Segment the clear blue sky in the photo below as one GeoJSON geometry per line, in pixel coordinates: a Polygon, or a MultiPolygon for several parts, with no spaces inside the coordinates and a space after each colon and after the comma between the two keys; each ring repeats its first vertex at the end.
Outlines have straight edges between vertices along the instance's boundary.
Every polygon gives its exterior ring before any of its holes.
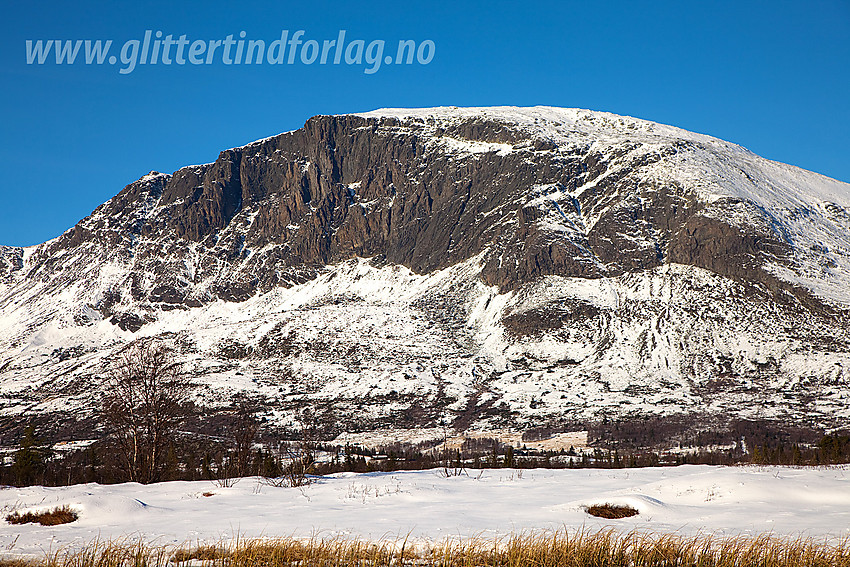
{"type": "Polygon", "coordinates": [[[184,165],[214,161],[220,150],[301,126],[312,115],[363,111],[381,107],[516,105],[549,105],[603,110],[671,124],[739,143],[761,155],[850,182],[850,1],[811,2],[569,1],[537,2],[287,2],[5,2],[2,17],[0,112],[2,187],[0,245],[30,245],[57,236],[132,181],[152,170],[171,172],[184,165]],[[118,65],[26,65],[25,39],[113,39],[113,54],[129,39],[142,38],[146,29],[196,39],[219,39],[245,31],[248,39],[275,40],[283,30],[306,30],[305,39],[332,39],[344,28],[349,39],[432,40],[437,48],[429,65],[385,66],[369,76],[357,65],[230,65],[138,66],[131,74],[118,74],[118,65]]]}

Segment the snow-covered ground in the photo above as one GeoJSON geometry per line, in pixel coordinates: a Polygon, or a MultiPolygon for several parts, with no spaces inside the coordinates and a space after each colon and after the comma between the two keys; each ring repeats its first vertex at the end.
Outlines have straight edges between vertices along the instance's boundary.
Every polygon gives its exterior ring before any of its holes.
{"type": "Polygon", "coordinates": [[[315,483],[301,489],[273,487],[256,478],[245,478],[227,489],[209,481],[102,486],[94,484],[55,488],[5,488],[0,491],[0,507],[4,515],[15,509],[22,513],[69,505],[81,515],[75,523],[53,527],[0,524],[0,556],[43,555],[44,551],[75,548],[95,539],[139,538],[162,545],[188,545],[229,540],[235,536],[360,537],[374,540],[410,536],[416,540],[439,540],[449,537],[501,535],[529,530],[599,528],[604,526],[681,534],[712,533],[719,535],[770,533],[778,535],[850,536],[850,467],[813,468],[684,466],[673,468],[610,470],[509,470],[468,471],[468,476],[447,477],[436,470],[364,474],[345,473],[317,479],[315,483]],[[641,514],[623,520],[603,520],[586,515],[583,506],[606,502],[632,505],[641,514]]]}

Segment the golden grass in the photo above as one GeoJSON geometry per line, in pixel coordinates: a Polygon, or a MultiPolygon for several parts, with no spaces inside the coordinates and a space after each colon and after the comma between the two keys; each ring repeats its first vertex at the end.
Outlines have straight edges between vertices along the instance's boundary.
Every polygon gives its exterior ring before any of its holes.
{"type": "Polygon", "coordinates": [[[635,532],[623,534],[610,529],[592,533],[588,531],[520,534],[496,539],[475,538],[450,540],[414,548],[407,540],[370,542],[361,540],[340,538],[300,540],[289,538],[269,540],[244,540],[229,544],[181,549],[143,545],[94,544],[77,553],[55,554],[44,561],[41,567],[174,567],[203,565],[213,567],[648,567],[850,567],[850,539],[829,543],[812,539],[764,536],[725,538],[706,536],[687,537],[671,534],[664,535],[635,532]]]}
{"type": "Polygon", "coordinates": [[[22,559],[4,559],[0,558],[0,567],[39,567],[39,563],[32,560],[22,559]]]}
{"type": "Polygon", "coordinates": [[[67,506],[63,506],[44,512],[37,513],[29,512],[22,514],[14,512],[6,516],[6,521],[11,524],[15,524],[38,523],[45,526],[52,526],[70,523],[78,520],[78,514],[67,506]]]}

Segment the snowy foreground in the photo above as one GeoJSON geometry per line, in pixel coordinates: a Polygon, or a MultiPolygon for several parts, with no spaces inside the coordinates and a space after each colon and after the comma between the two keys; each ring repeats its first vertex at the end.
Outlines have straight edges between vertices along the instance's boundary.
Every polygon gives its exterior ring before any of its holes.
{"type": "Polygon", "coordinates": [[[345,473],[317,479],[315,483],[302,489],[273,487],[256,478],[245,478],[227,489],[209,481],[164,483],[146,486],[131,484],[105,486],[93,484],[54,488],[0,488],[0,506],[4,516],[11,511],[38,511],[68,504],[80,514],[80,520],[63,526],[11,525],[0,521],[0,556],[43,555],[46,551],[79,547],[95,539],[143,538],[152,543],[171,545],[217,542],[235,537],[289,536],[354,537],[391,540],[409,535],[416,540],[435,540],[461,536],[489,536],[543,529],[597,529],[604,526],[681,534],[712,533],[720,535],[767,533],[810,536],[845,536],[850,534],[850,467],[817,468],[684,466],[675,468],[612,470],[508,470],[469,471],[468,476],[448,477],[436,471],[359,474],[345,473]],[[641,511],[637,517],[620,520],[603,520],[586,515],[583,506],[605,502],[631,505],[641,511]]]}

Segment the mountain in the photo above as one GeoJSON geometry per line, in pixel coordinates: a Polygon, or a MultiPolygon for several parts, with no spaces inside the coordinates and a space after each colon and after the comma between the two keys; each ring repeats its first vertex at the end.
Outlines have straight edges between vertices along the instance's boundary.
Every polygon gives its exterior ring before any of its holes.
{"type": "Polygon", "coordinates": [[[259,401],[273,423],[288,424],[295,409],[307,406],[332,414],[339,430],[437,425],[527,426],[561,420],[677,415],[757,418],[831,426],[850,418],[850,185],[760,157],[735,144],[655,123],[601,112],[554,108],[450,108],[380,110],[363,114],[313,117],[300,129],[222,152],[213,163],[142,176],[58,238],[30,248],[0,247],[0,415],[9,422],[36,415],[58,424],[86,418],[97,405],[110,362],[131,340],[155,336],[173,346],[197,385],[197,402],[213,413],[241,395],[259,401]]]}

